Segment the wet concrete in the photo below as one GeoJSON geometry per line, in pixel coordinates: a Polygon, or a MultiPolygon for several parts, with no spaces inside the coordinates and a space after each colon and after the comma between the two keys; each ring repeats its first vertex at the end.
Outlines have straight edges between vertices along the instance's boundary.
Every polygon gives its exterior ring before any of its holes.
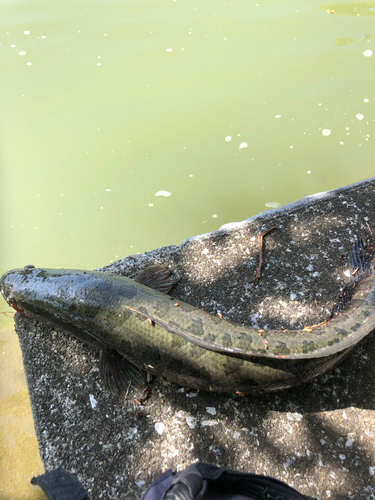
{"type": "MultiPolygon", "coordinates": [[[[375,376],[373,368],[375,357],[375,339],[373,333],[357,346],[343,364],[322,376],[302,386],[282,392],[251,396],[216,394],[183,388],[160,379],[152,381],[150,397],[139,407],[132,402],[120,401],[104,391],[99,380],[98,367],[99,353],[62,332],[53,332],[43,325],[16,314],[16,326],[20,341],[41,455],[46,471],[60,466],[77,475],[93,499],[138,499],[152,479],[168,468],[180,470],[195,460],[205,461],[243,471],[269,475],[288,482],[303,493],[314,498],[375,499],[375,376]]],[[[348,283],[348,256],[352,240],[365,236],[368,227],[375,228],[375,178],[340,189],[309,197],[276,210],[265,212],[243,222],[227,225],[215,232],[189,239],[178,246],[170,246],[120,260],[102,269],[132,277],[151,263],[162,263],[170,266],[181,279],[171,293],[174,297],[234,321],[258,327],[294,329],[317,323],[326,317],[337,299],[341,284],[348,283]],[[265,237],[263,277],[251,287],[251,282],[257,271],[259,255],[257,234],[276,225],[277,229],[265,237]]]]}

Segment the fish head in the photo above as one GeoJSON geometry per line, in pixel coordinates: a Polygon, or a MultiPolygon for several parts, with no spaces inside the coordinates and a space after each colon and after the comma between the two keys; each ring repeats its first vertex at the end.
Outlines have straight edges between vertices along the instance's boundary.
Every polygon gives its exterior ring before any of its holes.
{"type": "Polygon", "coordinates": [[[21,269],[17,269],[11,270],[3,274],[3,275],[0,279],[0,290],[4,298],[8,304],[10,306],[18,312],[25,314],[27,316],[29,316],[25,311],[22,305],[24,301],[23,293],[22,293],[25,288],[24,284],[26,275],[33,269],[35,269],[36,266],[28,265],[21,269]]]}

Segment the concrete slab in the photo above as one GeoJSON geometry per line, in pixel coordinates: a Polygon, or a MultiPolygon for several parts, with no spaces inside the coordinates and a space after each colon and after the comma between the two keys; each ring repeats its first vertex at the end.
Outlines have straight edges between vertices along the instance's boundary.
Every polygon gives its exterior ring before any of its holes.
{"type": "MultiPolygon", "coordinates": [[[[168,468],[181,469],[197,459],[243,471],[269,475],[287,482],[303,493],[314,498],[355,499],[375,499],[375,370],[375,338],[371,333],[338,368],[309,383],[288,391],[252,396],[214,394],[182,388],[160,379],[152,381],[151,394],[141,407],[118,400],[104,391],[99,380],[98,365],[99,353],[62,332],[53,332],[44,326],[17,314],[16,326],[21,346],[41,456],[47,471],[61,466],[78,477],[93,499],[137,499],[155,477],[168,468]]],[[[341,283],[347,283],[348,255],[352,240],[365,235],[367,226],[375,229],[375,177],[337,190],[312,196],[278,209],[265,212],[239,223],[225,225],[218,231],[188,239],[178,246],[169,246],[119,260],[101,269],[134,278],[139,271],[151,263],[162,263],[171,266],[180,279],[171,295],[214,314],[220,313],[230,320],[260,327],[293,329],[316,323],[325,318],[338,296],[341,283]],[[275,224],[279,228],[266,236],[262,279],[251,288],[250,282],[256,273],[259,257],[257,234],[275,224]]]]}

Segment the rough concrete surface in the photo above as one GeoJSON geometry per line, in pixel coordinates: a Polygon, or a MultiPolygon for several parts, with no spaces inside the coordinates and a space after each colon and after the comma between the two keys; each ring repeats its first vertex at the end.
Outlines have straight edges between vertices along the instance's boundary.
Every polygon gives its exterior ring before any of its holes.
{"type": "MultiPolygon", "coordinates": [[[[153,380],[149,397],[140,408],[131,402],[118,400],[104,391],[99,380],[98,365],[99,353],[63,332],[53,332],[44,326],[17,314],[16,324],[22,351],[41,456],[47,471],[62,466],[80,479],[92,499],[137,499],[155,477],[168,468],[179,470],[198,460],[243,471],[269,475],[285,481],[306,495],[321,499],[375,499],[375,339],[372,333],[358,345],[342,365],[309,383],[287,391],[256,396],[216,394],[179,387],[160,379],[153,380]]],[[[326,317],[338,295],[341,283],[348,283],[348,256],[352,240],[366,235],[366,227],[375,228],[375,177],[351,186],[305,198],[300,201],[235,224],[229,224],[212,233],[188,239],[179,246],[169,246],[119,260],[101,269],[132,277],[150,263],[162,263],[170,266],[181,279],[170,294],[214,314],[221,313],[228,319],[253,326],[273,328],[299,328],[319,322],[326,317]],[[279,227],[265,238],[263,275],[252,288],[250,282],[257,270],[259,256],[257,234],[274,225],[279,227]]]]}

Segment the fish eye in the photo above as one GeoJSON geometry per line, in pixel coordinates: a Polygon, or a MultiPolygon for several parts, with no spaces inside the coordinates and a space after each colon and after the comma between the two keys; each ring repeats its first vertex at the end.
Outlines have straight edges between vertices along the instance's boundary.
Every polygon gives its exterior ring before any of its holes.
{"type": "Polygon", "coordinates": [[[24,270],[26,271],[28,270],[35,269],[35,266],[33,265],[26,265],[25,267],[24,265],[24,270]]]}
{"type": "Polygon", "coordinates": [[[7,303],[12,307],[17,306],[17,304],[14,296],[12,295],[8,295],[8,297],[6,299],[7,303]]]}

